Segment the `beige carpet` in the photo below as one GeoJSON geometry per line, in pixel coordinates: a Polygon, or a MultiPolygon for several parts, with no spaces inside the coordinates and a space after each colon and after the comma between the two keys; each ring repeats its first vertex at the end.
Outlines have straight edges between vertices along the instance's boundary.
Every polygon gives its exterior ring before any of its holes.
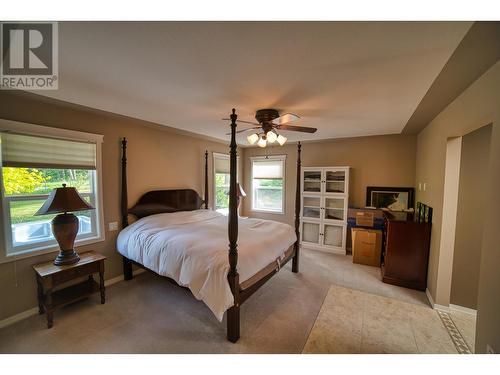
{"type": "Polygon", "coordinates": [[[164,279],[145,273],[128,282],[120,282],[107,288],[107,303],[100,306],[97,295],[54,312],[54,328],[46,330],[45,317],[36,315],[0,330],[0,353],[301,353],[331,284],[335,284],[380,295],[423,306],[428,305],[425,293],[386,284],[380,282],[380,272],[378,268],[354,264],[351,257],[303,250],[301,260],[301,273],[292,274],[289,264],[247,301],[241,307],[241,339],[234,345],[225,339],[225,322],[219,323],[210,311],[202,302],[195,300],[189,292],[173,285],[164,279]]]}
{"type": "Polygon", "coordinates": [[[384,297],[339,286],[332,286],[329,291],[303,351],[305,353],[444,353],[457,353],[457,347],[444,324],[438,312],[428,307],[408,303],[391,298],[384,297]]]}

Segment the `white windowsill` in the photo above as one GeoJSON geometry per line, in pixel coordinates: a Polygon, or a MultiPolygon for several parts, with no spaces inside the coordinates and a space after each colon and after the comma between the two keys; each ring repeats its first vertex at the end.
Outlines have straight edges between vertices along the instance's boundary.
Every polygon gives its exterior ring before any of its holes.
{"type": "MultiPolygon", "coordinates": [[[[59,252],[59,248],[57,244],[53,244],[40,247],[38,247],[34,250],[24,250],[13,254],[7,255],[0,259],[0,264],[18,261],[19,260],[51,253],[59,252]]],[[[98,237],[93,237],[80,240],[75,242],[75,247],[83,246],[101,242],[105,240],[105,235],[98,237]]]]}
{"type": "Polygon", "coordinates": [[[266,210],[252,209],[249,211],[258,213],[273,214],[283,215],[286,213],[283,211],[278,211],[266,210]]]}

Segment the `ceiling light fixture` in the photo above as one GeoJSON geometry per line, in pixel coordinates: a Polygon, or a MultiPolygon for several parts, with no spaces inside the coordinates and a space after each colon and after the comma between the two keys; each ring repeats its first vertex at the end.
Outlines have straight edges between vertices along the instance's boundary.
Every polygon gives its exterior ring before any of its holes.
{"type": "MultiPolygon", "coordinates": [[[[278,134],[278,131],[292,131],[312,134],[316,132],[316,128],[301,126],[290,125],[291,122],[300,119],[300,116],[290,113],[281,114],[277,109],[260,109],[256,111],[255,118],[257,122],[251,121],[239,121],[245,124],[255,125],[255,126],[236,131],[237,133],[248,132],[255,133],[247,136],[248,143],[252,145],[256,144],[260,147],[265,147],[273,144],[277,142],[282,146],[288,141],[287,137],[278,134]]],[[[229,118],[225,118],[223,121],[230,120],[229,118]]],[[[231,135],[231,133],[227,133],[226,135],[231,135]]]]}
{"type": "Polygon", "coordinates": [[[278,136],[277,135],[272,129],[271,131],[267,132],[266,137],[267,141],[272,144],[273,143],[276,141],[278,136]]]}
{"type": "Polygon", "coordinates": [[[247,140],[250,145],[258,144],[258,146],[263,148],[270,144],[277,142],[282,146],[286,143],[287,137],[278,134],[273,130],[261,134],[255,133],[247,136],[247,140]]]}
{"type": "Polygon", "coordinates": [[[283,135],[278,135],[277,140],[280,145],[283,146],[287,140],[287,137],[281,136],[283,135]]]}
{"type": "Polygon", "coordinates": [[[262,148],[266,147],[267,143],[265,135],[262,135],[257,143],[259,147],[263,147],[262,148]]]}
{"type": "Polygon", "coordinates": [[[259,135],[257,133],[253,133],[255,134],[252,134],[247,137],[247,141],[252,145],[256,143],[259,139],[259,135]]]}

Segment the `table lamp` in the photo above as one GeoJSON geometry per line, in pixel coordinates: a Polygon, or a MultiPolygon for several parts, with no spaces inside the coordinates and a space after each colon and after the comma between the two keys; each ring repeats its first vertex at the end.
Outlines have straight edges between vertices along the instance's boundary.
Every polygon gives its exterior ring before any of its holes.
{"type": "Polygon", "coordinates": [[[67,187],[64,183],[61,188],[57,188],[53,189],[45,203],[42,206],[34,215],[42,215],[59,213],[55,216],[51,223],[53,234],[60,247],[60,251],[53,263],[58,266],[77,263],[80,259],[74,248],[74,244],[79,228],[79,219],[71,212],[95,209],[85,201],[74,187],[67,187]]]}
{"type": "MultiPolygon", "coordinates": [[[[246,197],[246,193],[245,192],[239,182],[238,184],[237,182],[236,187],[237,204],[237,208],[239,209],[242,197],[246,197]]],[[[229,195],[229,191],[228,190],[226,194],[229,195]]]]}
{"type": "Polygon", "coordinates": [[[246,197],[246,193],[245,192],[240,184],[241,183],[237,183],[237,198],[238,206],[237,204],[238,209],[239,209],[242,197],[246,197]]]}

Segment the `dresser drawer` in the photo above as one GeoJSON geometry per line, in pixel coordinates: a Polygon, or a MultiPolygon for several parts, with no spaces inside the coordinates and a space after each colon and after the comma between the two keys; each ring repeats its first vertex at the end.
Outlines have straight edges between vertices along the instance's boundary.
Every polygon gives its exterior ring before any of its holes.
{"type": "Polygon", "coordinates": [[[76,267],[70,268],[53,275],[53,284],[56,285],[73,279],[81,276],[85,276],[90,274],[99,272],[99,263],[97,262],[87,264],[76,267]]]}

